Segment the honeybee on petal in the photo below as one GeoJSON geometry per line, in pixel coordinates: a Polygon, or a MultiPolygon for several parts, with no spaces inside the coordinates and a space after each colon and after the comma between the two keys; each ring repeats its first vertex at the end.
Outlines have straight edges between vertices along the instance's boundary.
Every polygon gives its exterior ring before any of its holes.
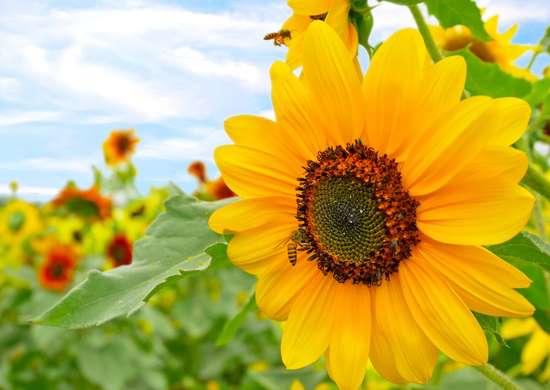
{"type": "Polygon", "coordinates": [[[264,36],[264,40],[273,40],[274,45],[276,46],[280,46],[284,44],[285,43],[285,39],[291,39],[291,34],[290,30],[283,29],[276,32],[269,33],[264,36]]]}
{"type": "Polygon", "coordinates": [[[309,242],[309,238],[305,230],[301,228],[299,228],[292,233],[289,238],[288,238],[283,241],[279,245],[287,244],[287,253],[289,261],[293,266],[297,263],[297,251],[306,247],[308,242],[309,242]]]}

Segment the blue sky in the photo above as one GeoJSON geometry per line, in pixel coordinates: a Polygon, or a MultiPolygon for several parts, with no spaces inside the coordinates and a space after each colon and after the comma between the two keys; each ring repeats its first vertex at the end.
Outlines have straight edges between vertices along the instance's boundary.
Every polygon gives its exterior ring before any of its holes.
{"type": "MultiPolygon", "coordinates": [[[[211,157],[214,147],[227,141],[223,131],[223,120],[229,116],[242,113],[271,115],[268,67],[275,60],[284,58],[284,50],[261,40],[265,32],[276,31],[289,13],[284,1],[255,0],[87,1],[75,0],[53,1],[28,1],[22,2],[0,2],[0,40],[3,44],[0,59],[0,194],[7,193],[10,180],[19,181],[21,197],[48,201],[69,178],[84,187],[92,182],[91,165],[103,166],[101,144],[110,131],[117,128],[135,128],[141,140],[134,160],[139,170],[138,187],[145,192],[148,187],[172,181],[190,192],[196,184],[186,173],[188,163],[197,159],[206,160],[211,177],[218,175],[211,157]]],[[[516,41],[522,43],[538,41],[550,16],[550,3],[546,0],[486,0],[479,3],[487,8],[486,15],[500,14],[503,28],[517,22],[521,25],[516,41]]],[[[398,28],[413,25],[412,19],[404,8],[384,3],[375,10],[374,42],[383,39],[398,28]]],[[[550,60],[542,55],[535,68],[539,71],[550,60]]]]}

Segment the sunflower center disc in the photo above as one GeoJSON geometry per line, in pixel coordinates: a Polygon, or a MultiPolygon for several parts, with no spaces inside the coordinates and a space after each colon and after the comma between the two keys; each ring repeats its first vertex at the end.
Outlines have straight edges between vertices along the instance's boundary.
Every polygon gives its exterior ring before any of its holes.
{"type": "Polygon", "coordinates": [[[350,279],[355,283],[376,285],[396,271],[400,262],[409,257],[412,249],[420,241],[416,224],[416,210],[418,203],[403,189],[397,163],[357,141],[344,147],[339,146],[320,152],[316,161],[308,160],[304,177],[299,179],[300,185],[297,189],[298,208],[296,217],[300,224],[300,240],[294,240],[298,249],[307,252],[310,260],[316,261],[320,270],[325,274],[331,273],[336,280],[342,283],[350,279]]]}

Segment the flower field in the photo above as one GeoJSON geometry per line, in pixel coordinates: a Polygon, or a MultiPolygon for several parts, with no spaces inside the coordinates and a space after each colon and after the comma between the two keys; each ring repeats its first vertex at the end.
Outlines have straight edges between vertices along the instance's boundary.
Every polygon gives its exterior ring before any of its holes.
{"type": "MultiPolygon", "coordinates": [[[[175,390],[428,389],[433,390],[548,389],[550,378],[550,25],[529,42],[517,39],[524,25],[505,23],[490,8],[471,0],[289,0],[277,29],[257,38],[257,45],[271,45],[280,58],[269,66],[271,111],[260,115],[235,112],[222,123],[228,138],[219,137],[213,154],[193,160],[182,155],[181,173],[194,189],[190,191],[164,178],[144,192],[137,161],[141,152],[154,154],[139,128],[114,129],[95,147],[104,164],[89,166],[94,180],[86,185],[70,177],[44,201],[25,197],[22,181],[14,180],[0,202],[0,389],[170,389],[175,390]],[[386,22],[376,12],[388,6],[407,13],[414,27],[392,29],[382,40],[375,30],[386,22]],[[218,172],[208,175],[210,161],[215,162],[218,172]]],[[[217,73],[188,52],[209,76],[217,73]]]]}

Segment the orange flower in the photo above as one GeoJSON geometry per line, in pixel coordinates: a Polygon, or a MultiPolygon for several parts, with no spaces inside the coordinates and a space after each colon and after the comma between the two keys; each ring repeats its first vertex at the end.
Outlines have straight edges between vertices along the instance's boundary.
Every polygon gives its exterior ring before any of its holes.
{"type": "Polygon", "coordinates": [[[131,264],[132,260],[132,245],[128,238],[123,234],[120,233],[115,235],[107,247],[107,254],[112,263],[114,267],[131,264]]]}
{"type": "Polygon", "coordinates": [[[65,208],[68,212],[73,213],[86,218],[94,218],[105,219],[110,217],[112,204],[110,198],[103,197],[99,192],[97,188],[93,186],[86,190],[81,190],[73,185],[67,185],[52,202],[54,206],[65,208]]]}
{"type": "Polygon", "coordinates": [[[103,149],[106,163],[111,166],[126,162],[127,162],[135,151],[136,144],[139,142],[139,138],[135,137],[135,129],[130,129],[126,130],[113,130],[103,144],[103,149]]]}
{"type": "Polygon", "coordinates": [[[38,272],[39,280],[42,286],[50,290],[61,291],[65,289],[72,280],[78,257],[76,252],[72,246],[57,244],[50,248],[46,256],[44,263],[39,267],[38,272]]]}
{"type": "Polygon", "coordinates": [[[197,178],[199,185],[199,189],[193,194],[200,199],[209,200],[218,200],[236,196],[234,192],[225,184],[225,182],[221,176],[214,180],[208,180],[206,173],[206,169],[204,163],[200,161],[195,161],[188,166],[188,173],[197,178]]]}

